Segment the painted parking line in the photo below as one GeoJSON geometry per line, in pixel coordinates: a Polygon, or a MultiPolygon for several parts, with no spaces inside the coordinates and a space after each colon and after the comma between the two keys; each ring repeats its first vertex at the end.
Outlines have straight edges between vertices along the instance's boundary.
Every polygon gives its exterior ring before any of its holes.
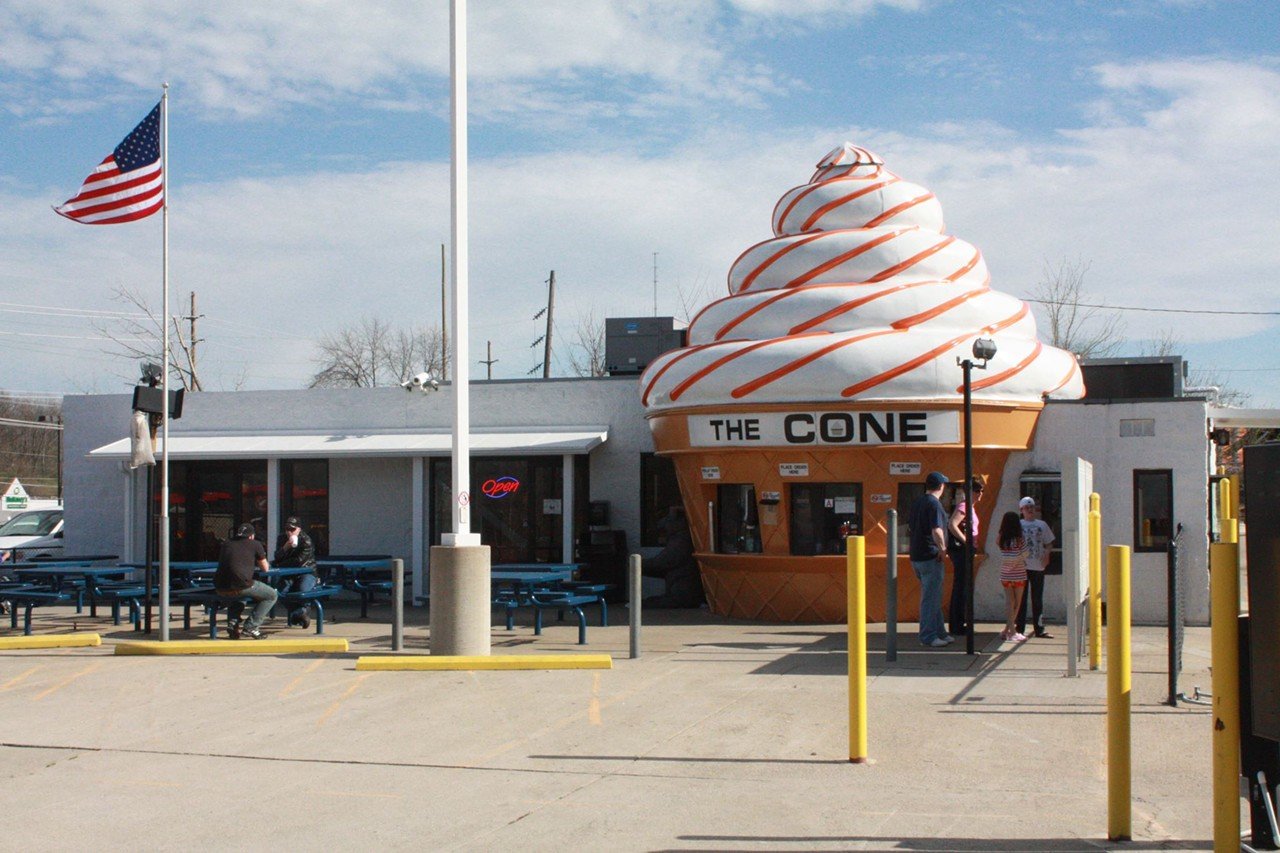
{"type": "Polygon", "coordinates": [[[332,703],[322,716],[318,719],[316,724],[317,728],[323,726],[336,712],[343,703],[353,695],[363,681],[369,677],[370,673],[362,673],[356,677],[352,684],[347,689],[336,701],[332,703]]]}
{"type": "Polygon", "coordinates": [[[102,661],[96,661],[78,672],[69,676],[63,680],[32,697],[33,701],[39,701],[69,685],[78,679],[92,672],[101,667],[102,661]]]}
{"type": "Polygon", "coordinates": [[[41,666],[34,666],[11,679],[0,686],[0,691],[8,690],[22,682],[41,669],[41,666]]]}
{"type": "Polygon", "coordinates": [[[299,675],[287,684],[278,694],[278,698],[282,699],[289,695],[304,679],[309,674],[317,670],[325,661],[324,657],[313,662],[299,675]]]}

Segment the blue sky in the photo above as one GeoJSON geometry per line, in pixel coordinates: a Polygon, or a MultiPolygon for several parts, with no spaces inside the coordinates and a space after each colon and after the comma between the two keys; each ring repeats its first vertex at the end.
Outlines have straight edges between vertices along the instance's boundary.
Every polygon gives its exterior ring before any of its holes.
{"type": "MultiPolygon", "coordinates": [[[[581,318],[652,313],[654,252],[658,253],[658,311],[680,315],[722,293],[728,267],[742,249],[768,236],[772,205],[830,149],[847,139],[879,152],[893,171],[938,193],[951,232],[982,248],[998,288],[1024,297],[1063,258],[1088,264],[1084,288],[1096,303],[1184,310],[1280,311],[1273,282],[1280,258],[1276,163],[1280,161],[1280,5],[1248,2],[932,2],[928,0],[685,0],[661,2],[471,0],[472,334],[476,357],[493,340],[496,376],[522,376],[541,358],[535,340],[548,270],[557,271],[557,337],[568,345],[581,318]]],[[[0,0],[0,200],[0,388],[68,392],[122,390],[136,375],[133,365],[105,354],[117,289],[128,285],[159,305],[159,217],[124,226],[80,227],[50,212],[158,100],[161,80],[170,82],[171,283],[175,304],[196,290],[202,314],[202,374],[211,389],[302,387],[314,370],[312,340],[362,317],[431,324],[438,318],[439,245],[449,241],[447,2],[217,2],[0,0]]],[[[1168,333],[1206,381],[1227,382],[1251,394],[1251,406],[1280,406],[1274,316],[1122,312],[1129,355],[1168,333]]],[[[560,350],[554,370],[568,373],[568,351],[560,350]]]]}

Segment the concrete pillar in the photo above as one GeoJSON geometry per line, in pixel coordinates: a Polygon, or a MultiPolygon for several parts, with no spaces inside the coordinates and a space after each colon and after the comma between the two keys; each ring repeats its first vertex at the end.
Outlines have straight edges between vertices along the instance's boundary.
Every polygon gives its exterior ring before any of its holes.
{"type": "Polygon", "coordinates": [[[432,655],[452,655],[477,656],[490,654],[491,624],[491,559],[489,545],[473,546],[432,546],[430,553],[430,650],[432,655]]]}

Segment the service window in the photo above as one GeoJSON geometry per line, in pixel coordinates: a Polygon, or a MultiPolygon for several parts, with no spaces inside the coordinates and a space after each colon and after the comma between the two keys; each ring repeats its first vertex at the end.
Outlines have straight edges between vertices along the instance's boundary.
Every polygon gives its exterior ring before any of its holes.
{"type": "Polygon", "coordinates": [[[722,484],[717,487],[717,505],[718,547],[719,553],[759,553],[761,548],[754,484],[722,484]]]}
{"type": "Polygon", "coordinates": [[[1134,470],[1134,547],[1136,552],[1146,552],[1165,551],[1169,543],[1173,526],[1172,503],[1172,470],[1134,470]]]}
{"type": "Polygon", "coordinates": [[[793,484],[790,488],[790,534],[791,554],[805,556],[845,553],[845,536],[862,534],[862,484],[846,483],[793,484]]]}
{"type": "Polygon", "coordinates": [[[898,484],[897,501],[897,549],[899,554],[908,554],[910,549],[910,530],[908,522],[910,518],[910,510],[916,499],[925,494],[926,487],[924,482],[915,483],[901,482],[898,484]]]}

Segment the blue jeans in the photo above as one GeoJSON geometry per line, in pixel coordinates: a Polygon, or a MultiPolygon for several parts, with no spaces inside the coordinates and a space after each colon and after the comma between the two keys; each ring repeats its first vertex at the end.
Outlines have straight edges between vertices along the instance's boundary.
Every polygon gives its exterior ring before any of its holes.
{"type": "Polygon", "coordinates": [[[937,639],[946,637],[941,604],[944,575],[943,563],[940,555],[934,559],[923,561],[912,560],[911,564],[921,585],[921,593],[919,623],[919,639],[924,644],[929,644],[937,639]]]}
{"type": "Polygon", "coordinates": [[[245,620],[244,627],[250,629],[260,627],[276,602],[278,594],[274,588],[261,581],[255,581],[252,585],[246,589],[231,593],[225,593],[219,589],[219,595],[233,595],[238,597],[227,604],[227,616],[229,623],[240,620],[245,605],[237,598],[246,596],[255,602],[249,618],[245,620]]]}
{"type": "MultiPolygon", "coordinates": [[[[305,574],[293,578],[290,583],[289,591],[294,592],[304,592],[309,591],[317,585],[318,579],[315,574],[305,574]]],[[[308,613],[309,605],[305,604],[289,612],[289,622],[291,623],[300,619],[308,613]]]]}

